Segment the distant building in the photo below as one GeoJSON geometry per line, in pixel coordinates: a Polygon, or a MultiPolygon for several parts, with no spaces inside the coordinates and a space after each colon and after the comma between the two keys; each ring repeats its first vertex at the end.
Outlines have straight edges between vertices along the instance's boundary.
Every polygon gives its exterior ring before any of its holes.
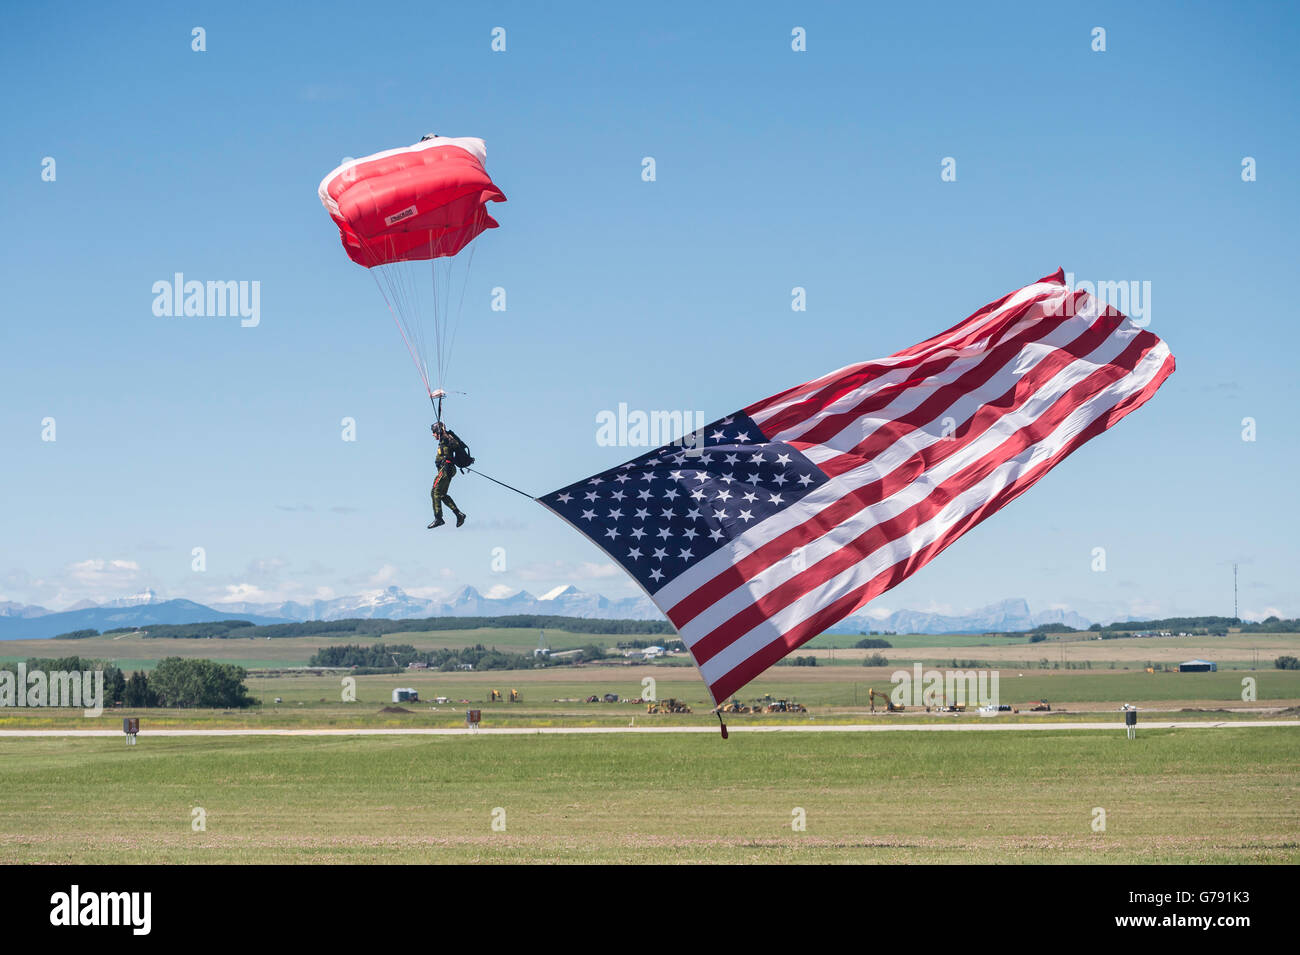
{"type": "Polygon", "coordinates": [[[1213,662],[1199,659],[1197,659],[1181,663],[1178,667],[1178,672],[1217,672],[1217,664],[1213,662]]]}
{"type": "Polygon", "coordinates": [[[418,693],[416,689],[412,688],[395,688],[392,692],[392,703],[411,702],[418,702],[418,693]]]}
{"type": "Polygon", "coordinates": [[[644,649],[643,654],[646,659],[653,659],[664,655],[665,651],[663,647],[657,646],[652,646],[644,649]]]}

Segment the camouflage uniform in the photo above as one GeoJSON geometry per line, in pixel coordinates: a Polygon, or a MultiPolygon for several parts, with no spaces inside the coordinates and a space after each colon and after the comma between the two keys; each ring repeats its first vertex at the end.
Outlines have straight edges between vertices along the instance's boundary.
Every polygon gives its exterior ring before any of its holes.
{"type": "Polygon", "coordinates": [[[431,490],[432,504],[436,521],[442,521],[442,504],[444,500],[457,518],[464,518],[462,513],[447,492],[456,470],[453,460],[454,449],[461,442],[445,430],[439,440],[435,461],[438,472],[431,490]]]}

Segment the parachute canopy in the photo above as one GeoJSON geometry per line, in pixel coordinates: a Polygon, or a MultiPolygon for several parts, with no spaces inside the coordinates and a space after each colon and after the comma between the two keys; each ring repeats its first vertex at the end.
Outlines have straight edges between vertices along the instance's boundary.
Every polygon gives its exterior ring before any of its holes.
{"type": "Polygon", "coordinates": [[[481,232],[499,225],[487,212],[487,203],[506,201],[485,170],[486,148],[482,139],[426,136],[419,143],[344,162],[320,181],[319,198],[337,226],[347,256],[370,271],[391,312],[427,392],[441,419],[441,405],[474,250],[470,245],[481,232]]]}
{"type": "Polygon", "coordinates": [[[434,136],[411,146],[384,151],[343,163],[323,179],[318,189],[320,199],[338,227],[345,250],[353,261],[368,268],[391,263],[454,256],[484,230],[499,226],[486,210],[487,203],[506,201],[485,170],[486,150],[483,140],[471,137],[453,138],[434,136]]]}

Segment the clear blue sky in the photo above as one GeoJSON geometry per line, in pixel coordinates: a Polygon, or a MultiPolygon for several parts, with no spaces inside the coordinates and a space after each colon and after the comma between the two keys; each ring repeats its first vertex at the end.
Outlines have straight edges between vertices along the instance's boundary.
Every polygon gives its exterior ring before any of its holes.
{"type": "Polygon", "coordinates": [[[458,477],[453,494],[472,517],[465,529],[426,531],[433,450],[428,403],[372,281],[345,257],[315,187],[342,158],[412,143],[427,131],[485,138],[490,172],[510,198],[476,252],[450,385],[470,392],[447,412],[487,472],[540,494],[636,454],[596,444],[596,414],[605,409],[696,409],[710,419],[848,362],[889,354],[956,322],[987,301],[1062,267],[1081,278],[1151,282],[1151,329],[1170,342],[1180,369],[1147,406],[1092,443],[876,606],[959,611],[1013,595],[1091,615],[1231,613],[1231,560],[1242,561],[1242,614],[1297,616],[1296,380],[1297,14],[1294,4],[670,4],[419,4],[82,4],[13,6],[1,41],[4,335],[0,361],[0,598],[57,607],[144,589],[205,601],[346,595],[391,583],[428,597],[468,584],[497,592],[570,583],[614,597],[637,591],[595,548],[536,505],[473,476],[458,477]],[[261,324],[154,316],[152,285],[178,271],[188,278],[261,282],[261,324]],[[790,312],[791,287],[807,288],[808,313],[790,312]],[[489,311],[491,287],[507,289],[508,311],[489,311]],[[940,182],[940,160],[957,159],[957,182],[940,182]],[[358,441],[339,440],[343,416],[357,419],[358,441]],[[1106,547],[1108,571],[1090,571],[1093,547],[1106,547]],[[807,29],[807,52],[790,50],[794,26],[807,29]],[[657,182],[641,181],[643,156],[656,158],[657,182]],[[1258,420],[1258,441],[1241,440],[1242,418],[1258,420]],[[1106,28],[1107,52],[1091,51],[1092,28],[1106,28]],[[1241,181],[1245,156],[1257,159],[1258,182],[1241,181]],[[207,52],[191,51],[192,27],[205,28],[207,52]],[[489,49],[495,26],[506,28],[507,52],[489,49]],[[207,571],[191,571],[193,547],[206,548],[207,571]],[[57,441],[41,441],[43,418],[56,418],[57,441]],[[507,572],[491,570],[494,547],[506,548],[507,572]],[[55,158],[57,180],[42,181],[42,158],[55,158]]]}

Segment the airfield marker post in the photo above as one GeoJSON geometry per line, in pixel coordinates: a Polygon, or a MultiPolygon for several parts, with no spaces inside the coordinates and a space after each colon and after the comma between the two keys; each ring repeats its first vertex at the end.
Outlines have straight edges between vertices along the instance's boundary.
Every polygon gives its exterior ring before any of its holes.
{"type": "Polygon", "coordinates": [[[1136,738],[1137,707],[1129,704],[1124,704],[1123,708],[1126,731],[1127,738],[1131,740],[1136,738]]]}
{"type": "Polygon", "coordinates": [[[127,745],[136,745],[139,728],[139,717],[123,717],[123,729],[126,736],[126,741],[127,745]]]}

